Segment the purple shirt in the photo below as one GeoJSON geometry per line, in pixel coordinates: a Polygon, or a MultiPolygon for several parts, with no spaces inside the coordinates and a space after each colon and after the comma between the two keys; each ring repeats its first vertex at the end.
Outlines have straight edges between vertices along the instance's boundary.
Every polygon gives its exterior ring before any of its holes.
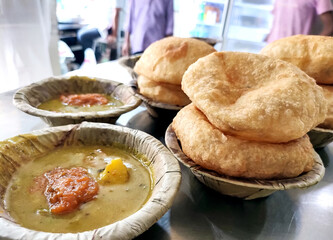
{"type": "Polygon", "coordinates": [[[272,42],[278,39],[298,34],[302,34],[307,35],[310,33],[312,25],[315,19],[315,16],[332,10],[333,8],[331,0],[275,0],[273,12],[274,17],[271,31],[267,39],[268,43],[272,42]]]}
{"type": "Polygon", "coordinates": [[[132,53],[144,51],[150,44],[169,35],[173,35],[173,26],[174,22],[173,17],[173,0],[129,0],[128,2],[129,6],[128,7],[127,18],[125,24],[125,31],[128,31],[131,35],[130,39],[131,41],[131,49],[132,53]]]}

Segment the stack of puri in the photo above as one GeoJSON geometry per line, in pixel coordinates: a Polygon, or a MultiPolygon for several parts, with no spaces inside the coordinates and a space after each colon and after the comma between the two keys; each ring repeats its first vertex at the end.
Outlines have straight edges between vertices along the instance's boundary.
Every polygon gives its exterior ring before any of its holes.
{"type": "Polygon", "coordinates": [[[182,88],[192,102],[178,112],[172,123],[172,127],[181,144],[183,152],[197,164],[206,169],[212,170],[220,174],[235,177],[255,179],[279,179],[292,178],[311,170],[314,164],[314,150],[306,133],[325,119],[327,107],[322,88],[318,86],[314,80],[294,65],[284,61],[257,54],[234,52],[216,52],[202,58],[190,66],[183,76],[182,83],[182,88]]]}
{"type": "Polygon", "coordinates": [[[333,37],[325,36],[303,35],[297,35],[280,39],[269,44],[261,50],[261,54],[277,59],[280,59],[291,63],[298,67],[311,77],[315,79],[318,85],[319,85],[323,88],[325,97],[328,103],[328,110],[326,119],[318,125],[318,127],[333,130],[333,37]]]}
{"type": "Polygon", "coordinates": [[[187,68],[198,59],[216,51],[213,47],[203,41],[189,38],[167,37],[151,44],[144,52],[134,67],[134,71],[139,75],[137,81],[139,92],[142,95],[155,102],[178,106],[182,107],[190,103],[190,101],[186,94],[181,90],[181,83],[182,77],[187,68]]]}

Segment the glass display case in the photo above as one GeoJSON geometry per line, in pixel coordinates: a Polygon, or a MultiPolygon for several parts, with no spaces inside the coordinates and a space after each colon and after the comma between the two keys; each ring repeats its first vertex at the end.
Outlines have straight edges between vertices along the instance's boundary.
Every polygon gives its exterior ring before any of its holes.
{"type": "Polygon", "coordinates": [[[266,44],[265,40],[270,31],[273,18],[271,12],[273,8],[273,0],[231,0],[230,5],[229,14],[227,15],[226,26],[223,37],[223,50],[232,51],[238,51],[258,53],[266,44]]]}
{"type": "Polygon", "coordinates": [[[184,37],[192,37],[209,39],[213,39],[217,42],[222,40],[223,33],[229,5],[229,0],[174,0],[174,20],[175,18],[174,34],[175,36],[184,37]]]}

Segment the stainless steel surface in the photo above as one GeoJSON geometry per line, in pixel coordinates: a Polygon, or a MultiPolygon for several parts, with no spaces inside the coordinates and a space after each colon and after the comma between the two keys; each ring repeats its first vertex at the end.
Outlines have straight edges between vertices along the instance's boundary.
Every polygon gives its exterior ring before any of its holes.
{"type": "MultiPolygon", "coordinates": [[[[155,225],[136,239],[249,239],[309,239],[324,240],[333,238],[333,230],[332,226],[333,220],[333,169],[330,163],[333,161],[333,143],[317,151],[321,157],[326,167],[326,174],[320,183],[307,189],[299,189],[279,191],[266,198],[248,201],[241,200],[221,195],[207,188],[194,178],[192,174],[182,166],[182,182],[180,190],[171,209],[155,225]]],[[[16,109],[12,103],[13,91],[0,94],[0,140],[48,126],[38,118],[28,115],[16,109]]],[[[121,116],[116,124],[138,129],[151,134],[164,143],[164,133],[171,119],[165,119],[161,121],[151,118],[144,107],[140,107],[121,116]]]]}

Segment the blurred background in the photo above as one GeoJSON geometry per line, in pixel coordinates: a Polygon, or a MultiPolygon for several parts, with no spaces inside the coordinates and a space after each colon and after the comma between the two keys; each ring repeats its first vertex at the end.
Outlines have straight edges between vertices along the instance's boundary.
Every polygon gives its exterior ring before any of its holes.
{"type": "MultiPolygon", "coordinates": [[[[0,46],[1,50],[0,61],[0,92],[8,91],[53,75],[58,75],[94,64],[110,61],[110,48],[106,42],[100,39],[95,41],[91,50],[85,52],[77,37],[79,30],[90,24],[98,13],[92,13],[91,8],[98,0],[0,0],[0,46]],[[97,62],[94,56],[95,51],[100,51],[102,57],[97,62]]],[[[193,37],[202,39],[213,45],[217,50],[240,51],[257,53],[267,44],[265,41],[272,25],[273,19],[272,11],[274,0],[174,0],[174,36],[185,37],[193,37]]],[[[115,45],[117,50],[115,59],[121,58],[121,50],[124,40],[124,24],[127,11],[127,0],[121,0],[118,32],[115,45]]],[[[313,28],[313,33],[319,33],[322,25],[317,21],[313,28]]]]}

